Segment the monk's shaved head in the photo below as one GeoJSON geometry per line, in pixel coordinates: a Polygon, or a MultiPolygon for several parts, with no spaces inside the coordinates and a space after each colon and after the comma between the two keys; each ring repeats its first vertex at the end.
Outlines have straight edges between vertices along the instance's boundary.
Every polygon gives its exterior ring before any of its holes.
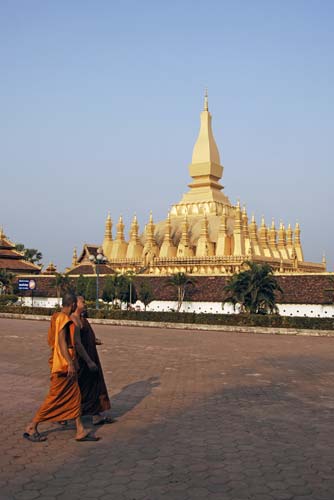
{"type": "Polygon", "coordinates": [[[71,293],[65,293],[62,298],[62,303],[63,307],[70,307],[74,302],[76,305],[77,299],[77,298],[75,294],[71,293]]]}

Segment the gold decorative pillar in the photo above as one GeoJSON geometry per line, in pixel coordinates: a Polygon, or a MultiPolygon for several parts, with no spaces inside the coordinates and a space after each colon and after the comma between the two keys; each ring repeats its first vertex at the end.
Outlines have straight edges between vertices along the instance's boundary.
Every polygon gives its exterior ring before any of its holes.
{"type": "Polygon", "coordinates": [[[128,245],[124,238],[124,225],[123,221],[122,216],[120,216],[116,227],[117,227],[116,239],[113,242],[111,254],[111,260],[124,259],[126,258],[127,248],[128,245]]]}
{"type": "Polygon", "coordinates": [[[140,259],[142,258],[143,250],[143,246],[140,241],[139,236],[139,228],[136,215],[134,215],[133,222],[132,220],[130,231],[130,238],[129,243],[127,249],[126,258],[129,259],[140,259]]]}

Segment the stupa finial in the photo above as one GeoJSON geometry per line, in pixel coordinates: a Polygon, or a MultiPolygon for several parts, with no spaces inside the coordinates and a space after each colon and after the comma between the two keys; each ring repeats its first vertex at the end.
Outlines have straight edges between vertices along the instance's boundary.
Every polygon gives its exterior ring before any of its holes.
{"type": "Polygon", "coordinates": [[[209,89],[205,88],[204,101],[204,111],[209,111],[208,106],[208,90],[209,89]]]}

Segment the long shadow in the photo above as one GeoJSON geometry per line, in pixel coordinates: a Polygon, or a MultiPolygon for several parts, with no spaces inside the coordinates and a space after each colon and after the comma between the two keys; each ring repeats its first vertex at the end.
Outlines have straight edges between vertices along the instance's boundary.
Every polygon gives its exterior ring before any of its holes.
{"type": "Polygon", "coordinates": [[[132,410],[144,400],[148,396],[149,396],[154,388],[160,386],[159,377],[151,377],[146,380],[143,380],[132,383],[122,388],[122,390],[111,398],[111,412],[113,417],[117,418],[121,417],[132,410]]]}

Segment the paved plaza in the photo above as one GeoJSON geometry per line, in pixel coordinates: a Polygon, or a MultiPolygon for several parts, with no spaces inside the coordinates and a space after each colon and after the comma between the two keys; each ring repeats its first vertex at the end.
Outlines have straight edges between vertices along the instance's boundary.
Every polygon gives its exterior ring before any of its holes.
{"type": "Polygon", "coordinates": [[[107,326],[95,326],[96,335],[104,342],[99,351],[112,403],[111,415],[117,419],[117,423],[93,428],[102,441],[81,443],[74,441],[74,426],[64,429],[56,424],[42,424],[39,429],[47,434],[48,440],[43,443],[30,443],[22,438],[24,427],[42,400],[48,388],[48,369],[47,322],[0,319],[1,357],[1,452],[0,499],[43,499],[182,500],[209,499],[216,500],[334,500],[334,338],[282,336],[237,333],[172,330],[107,326]]]}

